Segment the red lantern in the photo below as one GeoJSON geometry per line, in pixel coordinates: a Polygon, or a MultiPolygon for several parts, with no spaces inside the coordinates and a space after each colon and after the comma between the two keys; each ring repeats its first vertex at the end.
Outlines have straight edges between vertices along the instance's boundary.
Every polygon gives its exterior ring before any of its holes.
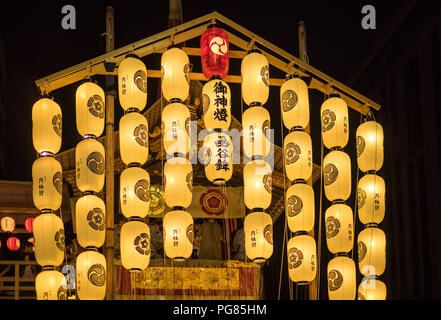
{"type": "Polygon", "coordinates": [[[9,217],[3,217],[0,222],[2,230],[5,232],[12,232],[15,228],[15,222],[13,218],[9,217]]]}
{"type": "Polygon", "coordinates": [[[35,219],[36,218],[29,218],[25,220],[25,227],[28,232],[32,233],[33,231],[33,223],[35,219]]]}
{"type": "Polygon", "coordinates": [[[14,237],[9,237],[7,241],[7,247],[12,251],[17,251],[20,247],[20,242],[18,238],[14,237]]]}
{"type": "Polygon", "coordinates": [[[223,79],[227,75],[229,67],[229,44],[226,32],[222,29],[218,28],[215,24],[211,24],[201,37],[201,58],[202,70],[206,78],[210,79],[214,76],[219,76],[223,79]]]}

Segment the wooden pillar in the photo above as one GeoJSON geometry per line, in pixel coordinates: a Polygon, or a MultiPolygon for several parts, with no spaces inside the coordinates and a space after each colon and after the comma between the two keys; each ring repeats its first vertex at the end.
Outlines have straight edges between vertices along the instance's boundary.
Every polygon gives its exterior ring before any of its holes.
{"type": "MultiPolygon", "coordinates": [[[[114,82],[114,76],[106,76],[106,133],[105,140],[106,170],[105,174],[106,198],[106,230],[105,255],[107,264],[106,295],[106,300],[113,300],[114,296],[114,106],[115,90],[113,86],[114,82]]],[[[113,7],[108,6],[106,14],[106,52],[114,51],[114,12],[113,7]]]]}

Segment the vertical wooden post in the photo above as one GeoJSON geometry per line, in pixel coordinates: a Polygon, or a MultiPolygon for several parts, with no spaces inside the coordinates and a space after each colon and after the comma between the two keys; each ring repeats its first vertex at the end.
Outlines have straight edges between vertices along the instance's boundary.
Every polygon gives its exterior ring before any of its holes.
{"type": "Polygon", "coordinates": [[[20,287],[19,278],[19,265],[18,263],[14,263],[14,300],[19,300],[19,285],[20,287]]]}
{"type": "MultiPolygon", "coordinates": [[[[309,63],[308,59],[307,50],[306,32],[305,25],[304,21],[300,21],[298,25],[299,47],[299,58],[304,62],[309,63]]],[[[309,285],[309,300],[317,300],[317,276],[309,285]]],[[[307,234],[314,238],[315,237],[314,232],[314,228],[307,234]]],[[[309,135],[311,132],[309,123],[305,130],[309,135]]],[[[312,176],[307,182],[307,184],[312,186],[312,176]]],[[[317,239],[317,244],[319,240],[321,239],[317,239]]],[[[318,223],[322,223],[319,220],[318,223]]],[[[317,221],[317,219],[314,220],[317,221]]]]}
{"type": "MultiPolygon", "coordinates": [[[[113,300],[114,296],[114,102],[115,92],[112,86],[114,83],[114,76],[106,76],[106,133],[105,141],[106,155],[106,174],[105,178],[106,192],[106,230],[105,253],[107,263],[106,296],[106,300],[113,300]]],[[[106,15],[106,52],[114,51],[114,8],[108,5],[106,15]]]]}

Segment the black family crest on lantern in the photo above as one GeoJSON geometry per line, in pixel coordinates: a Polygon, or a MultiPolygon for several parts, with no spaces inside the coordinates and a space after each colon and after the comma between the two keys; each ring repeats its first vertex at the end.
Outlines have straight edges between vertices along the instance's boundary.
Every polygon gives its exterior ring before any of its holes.
{"type": "Polygon", "coordinates": [[[342,286],[343,282],[343,276],[339,271],[334,269],[334,270],[329,271],[328,276],[328,287],[330,291],[335,291],[339,289],[342,286]]]}
{"type": "Polygon", "coordinates": [[[103,155],[99,152],[92,152],[87,158],[87,167],[94,173],[100,175],[104,174],[105,168],[104,159],[103,155]]]}
{"type": "Polygon", "coordinates": [[[263,176],[263,183],[265,190],[269,193],[271,193],[272,189],[272,178],[271,174],[267,174],[263,176]]]}
{"type": "Polygon", "coordinates": [[[62,194],[62,173],[60,172],[56,172],[53,177],[53,184],[55,188],[59,194],[62,194]]]}
{"type": "Polygon", "coordinates": [[[134,241],[135,250],[141,254],[142,255],[149,255],[151,251],[150,246],[150,239],[148,234],[146,233],[142,233],[136,237],[134,241]]]}
{"type": "Polygon", "coordinates": [[[267,224],[264,229],[263,232],[265,240],[271,245],[273,245],[273,228],[272,224],[267,224]]]}
{"type": "Polygon", "coordinates": [[[288,112],[294,108],[297,104],[298,102],[298,98],[297,93],[292,90],[285,90],[282,95],[282,99],[281,97],[282,103],[282,108],[283,112],[288,112]]]}
{"type": "Polygon", "coordinates": [[[205,115],[209,108],[210,104],[210,99],[208,95],[207,94],[203,94],[202,97],[202,103],[203,111],[203,115],[205,115]]]}
{"type": "Polygon", "coordinates": [[[142,92],[147,93],[147,76],[144,70],[138,70],[134,75],[134,82],[137,88],[142,91],[142,92]]]}
{"type": "Polygon", "coordinates": [[[148,137],[148,132],[147,127],[143,124],[139,124],[134,130],[133,134],[135,138],[135,140],[139,145],[147,148],[149,144],[148,137]]]}
{"type": "Polygon", "coordinates": [[[106,277],[105,272],[103,265],[99,264],[95,264],[88,268],[88,278],[89,282],[98,287],[104,286],[106,277]]]}
{"type": "Polygon", "coordinates": [[[193,193],[193,173],[191,172],[189,172],[186,177],[186,182],[187,186],[191,193],[192,191],[193,193]]]}
{"type": "Polygon", "coordinates": [[[303,207],[303,203],[300,197],[296,196],[297,195],[293,195],[289,197],[287,201],[287,211],[288,217],[294,217],[296,216],[302,211],[303,207]]]}
{"type": "Polygon", "coordinates": [[[190,75],[189,75],[191,70],[191,66],[190,63],[188,63],[184,65],[184,71],[183,69],[185,76],[185,78],[188,84],[190,84],[190,75]]]}
{"type": "Polygon", "coordinates": [[[333,164],[327,164],[324,169],[324,185],[327,186],[331,185],[333,183],[337,180],[338,176],[338,171],[337,167],[333,164]]]}
{"type": "Polygon", "coordinates": [[[60,300],[67,300],[67,288],[66,290],[62,284],[58,289],[57,292],[57,299],[60,300]]]}
{"type": "Polygon", "coordinates": [[[358,191],[357,195],[358,205],[358,209],[361,209],[364,205],[367,198],[367,194],[366,193],[363,189],[359,188],[358,191]]]}
{"type": "Polygon", "coordinates": [[[358,244],[358,259],[360,263],[366,256],[367,252],[367,248],[366,244],[362,241],[359,241],[358,244]]]}
{"type": "Polygon", "coordinates": [[[54,240],[55,242],[57,247],[60,251],[64,252],[65,246],[65,238],[64,229],[60,229],[55,233],[54,240]]]}
{"type": "Polygon", "coordinates": [[[336,218],[332,216],[331,216],[326,219],[326,236],[328,239],[333,238],[338,234],[341,227],[340,221],[336,218]]]}
{"type": "Polygon", "coordinates": [[[293,164],[299,160],[301,154],[301,150],[299,146],[293,142],[291,142],[286,145],[285,158],[286,165],[290,165],[293,164]]]}
{"type": "Polygon", "coordinates": [[[187,227],[186,231],[186,235],[189,241],[193,244],[194,242],[194,233],[193,226],[194,228],[193,224],[191,224],[187,227]]]}
{"type": "Polygon", "coordinates": [[[358,157],[362,154],[365,148],[366,144],[364,138],[361,136],[357,136],[356,140],[356,144],[357,156],[358,157]]]}
{"type": "Polygon", "coordinates": [[[267,87],[269,87],[269,67],[270,66],[266,65],[262,67],[261,70],[260,75],[261,73],[262,80],[267,87]]]}
{"type": "Polygon", "coordinates": [[[323,111],[322,116],[322,132],[330,131],[334,126],[335,125],[336,117],[335,113],[334,112],[329,110],[330,109],[327,109],[323,111]]]}
{"type": "Polygon", "coordinates": [[[104,213],[102,209],[100,208],[93,208],[93,209],[89,211],[87,217],[88,225],[95,230],[99,231],[103,231],[105,226],[104,225],[104,213]]]}
{"type": "Polygon", "coordinates": [[[104,108],[104,102],[101,96],[99,95],[92,95],[94,96],[90,97],[87,103],[88,109],[89,111],[92,115],[101,119],[104,118],[105,111],[104,108]]]}
{"type": "Polygon", "coordinates": [[[55,114],[52,119],[52,123],[53,129],[58,136],[61,137],[62,133],[62,116],[59,114],[55,114]]]}
{"type": "Polygon", "coordinates": [[[292,269],[297,268],[302,264],[304,256],[303,255],[302,251],[294,247],[295,248],[290,248],[288,252],[288,265],[289,269],[292,269]]]}
{"type": "Polygon", "coordinates": [[[134,187],[134,191],[137,196],[141,201],[148,202],[150,201],[150,192],[149,187],[150,189],[150,184],[148,180],[142,179],[137,182],[134,187]]]}

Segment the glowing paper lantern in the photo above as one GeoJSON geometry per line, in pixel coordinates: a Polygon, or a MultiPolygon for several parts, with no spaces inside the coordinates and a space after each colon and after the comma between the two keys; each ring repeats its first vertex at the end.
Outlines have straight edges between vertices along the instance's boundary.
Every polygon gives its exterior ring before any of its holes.
{"type": "Polygon", "coordinates": [[[33,186],[33,201],[36,207],[40,210],[50,209],[51,210],[58,210],[61,205],[62,199],[62,191],[63,187],[62,170],[61,164],[54,158],[50,156],[45,157],[41,157],[34,161],[32,168],[33,186]]]}
{"type": "Polygon", "coordinates": [[[188,98],[190,79],[189,74],[191,68],[187,54],[178,47],[174,47],[164,52],[161,59],[161,80],[163,96],[164,96],[166,100],[177,99],[184,101],[188,98]]]}
{"type": "Polygon", "coordinates": [[[103,145],[95,139],[87,139],[79,142],[75,150],[76,170],[76,180],[78,188],[81,192],[89,191],[100,192],[104,186],[105,174],[105,151],[103,145]]]}
{"type": "Polygon", "coordinates": [[[381,223],[383,221],[385,214],[385,184],[384,179],[379,176],[371,174],[367,174],[359,180],[358,187],[358,215],[361,223],[366,224],[374,223],[377,224],[381,223]]]}
{"type": "Polygon", "coordinates": [[[190,113],[187,107],[180,103],[171,103],[164,108],[162,112],[162,120],[163,140],[164,148],[168,155],[172,155],[178,153],[185,155],[189,152],[190,141],[189,140],[191,130],[190,125],[190,113]]]}
{"type": "Polygon", "coordinates": [[[134,55],[129,55],[119,64],[118,71],[118,83],[119,101],[122,108],[126,111],[133,108],[141,111],[145,108],[147,101],[147,70],[144,63],[134,55]]]}
{"type": "Polygon", "coordinates": [[[293,77],[285,82],[281,87],[280,92],[280,97],[283,123],[288,130],[296,127],[306,128],[309,123],[309,101],[308,88],[305,82],[298,77],[293,77]]]}
{"type": "Polygon", "coordinates": [[[15,227],[15,222],[13,218],[9,217],[3,217],[0,222],[1,225],[1,229],[5,232],[10,232],[14,231],[15,227]]]}
{"type": "Polygon", "coordinates": [[[344,204],[334,204],[326,210],[325,217],[326,238],[328,250],[333,253],[346,253],[352,250],[354,242],[353,213],[351,207],[344,204]]]}
{"type": "Polygon", "coordinates": [[[47,98],[42,98],[33,105],[32,112],[32,124],[33,144],[38,153],[47,152],[54,154],[58,152],[61,146],[62,126],[62,115],[60,106],[55,102],[47,98]]]}
{"type": "Polygon", "coordinates": [[[121,119],[119,125],[119,142],[121,158],[125,164],[136,163],[142,165],[147,161],[149,152],[149,132],[147,120],[144,115],[137,112],[131,112],[124,115],[121,119]]]}
{"type": "Polygon", "coordinates": [[[138,221],[130,221],[123,224],[121,229],[120,240],[121,260],[123,267],[131,271],[139,271],[144,270],[149,265],[151,249],[150,244],[150,232],[149,228],[145,223],[138,221]]]}
{"type": "Polygon", "coordinates": [[[76,287],[77,295],[80,300],[103,300],[106,292],[106,268],[107,268],[105,256],[100,253],[93,251],[84,251],[77,256],[76,265],[76,287]]]}
{"type": "Polygon", "coordinates": [[[315,216],[314,189],[310,185],[303,183],[298,183],[289,187],[286,193],[285,202],[285,211],[289,229],[294,233],[300,231],[304,231],[309,232],[314,228],[315,216]]]}
{"type": "Polygon", "coordinates": [[[78,87],[76,93],[76,121],[77,129],[81,136],[90,135],[99,136],[104,132],[105,116],[105,97],[103,89],[93,82],[85,82],[78,87]]]}
{"type": "Polygon", "coordinates": [[[227,75],[229,66],[229,44],[226,32],[222,28],[217,28],[215,24],[207,26],[208,27],[201,37],[200,45],[201,49],[201,60],[202,70],[206,78],[211,79],[214,75],[223,78],[227,75]]]}
{"type": "Polygon", "coordinates": [[[332,259],[328,264],[327,268],[328,290],[328,294],[329,300],[354,300],[356,295],[356,273],[355,264],[353,260],[347,257],[343,257],[339,256],[332,259]]]}
{"type": "Polygon", "coordinates": [[[241,66],[242,84],[242,95],[246,104],[250,106],[257,104],[263,105],[267,101],[269,94],[269,66],[267,58],[257,50],[253,51],[243,58],[241,66]]]}
{"type": "Polygon", "coordinates": [[[326,148],[330,149],[336,147],[344,148],[347,144],[349,136],[348,110],[346,102],[342,99],[338,97],[333,97],[328,99],[322,104],[320,113],[321,115],[321,122],[323,142],[326,148]]]}
{"type": "Polygon", "coordinates": [[[186,158],[172,158],[165,163],[164,168],[164,198],[166,203],[170,208],[179,207],[186,208],[191,205],[193,188],[193,173],[191,164],[186,158]]]}
{"type": "Polygon", "coordinates": [[[17,251],[20,247],[20,242],[18,238],[14,237],[9,237],[7,241],[7,246],[9,250],[13,251],[17,251]]]}
{"type": "Polygon", "coordinates": [[[186,259],[190,257],[193,250],[194,233],[193,226],[193,217],[187,212],[179,210],[175,210],[167,213],[164,217],[163,222],[164,244],[164,249],[167,256],[178,261],[186,259]]]}
{"type": "Polygon", "coordinates": [[[313,166],[312,161],[312,142],[311,138],[309,134],[303,131],[295,131],[286,136],[284,143],[284,157],[286,172],[288,179],[292,181],[299,179],[307,180],[311,177],[312,173],[313,166]]]}
{"type": "Polygon", "coordinates": [[[33,232],[35,240],[35,258],[39,265],[46,266],[59,266],[63,262],[65,247],[65,237],[63,221],[57,215],[50,213],[46,213],[38,216],[34,221],[34,230],[33,232]]]}
{"type": "Polygon", "coordinates": [[[227,83],[219,79],[214,79],[204,84],[202,91],[202,95],[203,117],[206,129],[229,129],[231,122],[231,92],[227,83]]]}
{"type": "Polygon", "coordinates": [[[272,170],[269,164],[263,160],[254,160],[245,165],[243,172],[244,182],[244,198],[245,204],[250,210],[258,208],[263,210],[270,206],[272,197],[272,170]]]}
{"type": "Polygon", "coordinates": [[[357,159],[358,165],[361,171],[366,172],[372,170],[376,171],[380,170],[383,164],[384,153],[383,144],[384,135],[382,126],[378,123],[374,121],[368,121],[358,126],[356,133],[357,155],[357,159]]]}
{"type": "Polygon", "coordinates": [[[271,147],[270,124],[270,114],[266,109],[260,106],[256,106],[247,109],[243,114],[242,120],[243,134],[243,146],[244,154],[251,159],[254,156],[261,156],[265,157],[269,152],[271,147]]]}
{"type": "Polygon", "coordinates": [[[43,271],[38,274],[35,279],[35,285],[37,300],[67,300],[66,278],[61,272],[54,270],[46,270],[48,271],[43,271]]]}
{"type": "Polygon", "coordinates": [[[32,233],[33,231],[33,223],[35,219],[36,218],[27,218],[25,221],[25,227],[28,232],[32,233]]]}
{"type": "Polygon", "coordinates": [[[244,220],[245,250],[248,258],[254,262],[258,263],[262,263],[271,257],[273,250],[273,226],[271,216],[264,212],[258,212],[258,211],[247,215],[244,220]]]}
{"type": "Polygon", "coordinates": [[[150,199],[150,177],[147,171],[139,167],[131,167],[126,169],[121,173],[120,180],[120,197],[121,211],[126,218],[137,217],[143,218],[149,213],[150,199]]]}
{"type": "Polygon", "coordinates": [[[75,209],[76,217],[75,221],[76,225],[76,231],[78,243],[84,248],[91,247],[100,247],[104,244],[105,238],[105,229],[106,213],[104,201],[95,195],[87,195],[80,198],[76,203],[75,209]]]}
{"type": "Polygon", "coordinates": [[[232,152],[232,142],[230,137],[223,133],[213,133],[205,137],[204,144],[204,157],[205,173],[208,180],[218,185],[224,184],[231,179],[233,171],[232,152]]]}
{"type": "Polygon", "coordinates": [[[316,276],[317,263],[316,258],[317,257],[316,250],[316,243],[313,237],[306,235],[300,235],[294,237],[289,240],[287,245],[288,255],[288,266],[290,279],[296,283],[305,284],[314,280],[316,276]]]}
{"type": "Polygon", "coordinates": [[[351,193],[351,164],[349,155],[341,151],[332,151],[325,156],[323,166],[323,170],[324,188],[326,197],[329,201],[342,200],[344,201],[348,199],[351,193]]]}
{"type": "Polygon", "coordinates": [[[387,288],[385,284],[381,281],[377,279],[371,279],[369,278],[363,281],[362,281],[358,288],[358,300],[386,300],[387,294],[387,288]]]}
{"type": "Polygon", "coordinates": [[[383,274],[385,270],[386,264],[386,240],[385,233],[379,228],[370,227],[363,230],[359,233],[358,240],[358,253],[359,269],[362,275],[372,275],[379,276],[383,274]]]}

